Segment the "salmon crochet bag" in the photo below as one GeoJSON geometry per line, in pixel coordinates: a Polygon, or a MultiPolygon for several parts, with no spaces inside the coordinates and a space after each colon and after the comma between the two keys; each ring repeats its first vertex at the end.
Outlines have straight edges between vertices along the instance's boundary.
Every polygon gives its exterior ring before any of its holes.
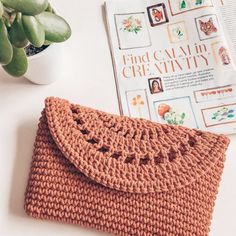
{"type": "Polygon", "coordinates": [[[33,157],[25,199],[25,209],[28,214],[36,218],[54,220],[87,226],[118,235],[153,236],[203,236],[208,235],[213,209],[225,159],[225,154],[229,141],[225,136],[177,126],[164,125],[141,119],[135,119],[113,115],[78,105],[71,104],[66,100],[55,98],[48,98],[40,121],[35,144],[33,157]]]}

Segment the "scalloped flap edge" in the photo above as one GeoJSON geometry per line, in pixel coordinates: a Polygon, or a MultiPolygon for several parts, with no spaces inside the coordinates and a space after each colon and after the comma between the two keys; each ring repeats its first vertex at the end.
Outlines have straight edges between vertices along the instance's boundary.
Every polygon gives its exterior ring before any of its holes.
{"type": "Polygon", "coordinates": [[[220,160],[224,160],[225,152],[229,143],[229,139],[225,136],[186,128],[178,126],[171,126],[156,123],[142,119],[135,119],[123,116],[112,115],[104,112],[78,105],[71,104],[67,100],[51,97],[46,99],[45,104],[45,109],[48,126],[53,139],[60,150],[67,159],[81,172],[98,183],[110,188],[125,192],[140,193],[165,192],[180,188],[192,183],[198,179],[207,172],[220,160]]]}

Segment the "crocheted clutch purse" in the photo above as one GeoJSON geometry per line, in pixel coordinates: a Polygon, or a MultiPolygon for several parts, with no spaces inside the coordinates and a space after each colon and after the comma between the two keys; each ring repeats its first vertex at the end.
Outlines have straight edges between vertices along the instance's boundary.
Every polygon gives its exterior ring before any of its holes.
{"type": "Polygon", "coordinates": [[[72,104],[65,100],[56,98],[48,98],[40,121],[35,144],[33,157],[25,199],[25,210],[31,216],[42,219],[47,219],[83,225],[119,235],[127,235],[190,236],[203,236],[208,234],[214,203],[224,164],[225,154],[229,141],[225,136],[177,126],[164,125],[141,119],[135,119],[113,115],[92,109],[72,104]]]}

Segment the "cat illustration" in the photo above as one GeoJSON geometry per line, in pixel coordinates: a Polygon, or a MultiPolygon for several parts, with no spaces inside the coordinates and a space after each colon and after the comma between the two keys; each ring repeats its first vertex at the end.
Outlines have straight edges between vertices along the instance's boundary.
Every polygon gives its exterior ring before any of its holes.
{"type": "Polygon", "coordinates": [[[200,28],[201,31],[205,33],[204,34],[208,36],[218,31],[215,25],[214,24],[212,17],[206,22],[201,21],[203,20],[199,20],[200,28]]]}

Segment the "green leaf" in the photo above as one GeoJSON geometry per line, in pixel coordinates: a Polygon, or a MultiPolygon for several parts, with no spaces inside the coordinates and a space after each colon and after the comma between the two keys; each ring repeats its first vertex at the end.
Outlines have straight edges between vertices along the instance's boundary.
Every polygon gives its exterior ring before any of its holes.
{"type": "Polygon", "coordinates": [[[44,45],[46,45],[46,46],[51,44],[53,43],[47,40],[45,40],[44,45]]]}
{"type": "Polygon", "coordinates": [[[62,42],[67,40],[71,35],[71,29],[68,23],[61,17],[50,12],[44,12],[36,16],[36,19],[41,23],[44,28],[45,32],[45,39],[52,42],[62,42]]]}
{"type": "Polygon", "coordinates": [[[230,114],[226,117],[230,118],[234,118],[234,114],[230,114]]]}
{"type": "Polygon", "coordinates": [[[34,16],[29,16],[23,15],[22,17],[22,21],[24,29],[24,31],[29,41],[36,47],[40,47],[44,44],[45,38],[45,33],[43,27],[34,16]]]}
{"type": "Polygon", "coordinates": [[[11,62],[13,54],[13,51],[12,46],[8,38],[8,35],[6,27],[4,22],[3,19],[0,19],[0,64],[6,65],[7,64],[11,62]]]}
{"type": "Polygon", "coordinates": [[[16,18],[11,27],[9,33],[10,40],[13,45],[18,48],[22,48],[26,46],[28,44],[28,40],[24,31],[23,25],[22,24],[21,15],[18,13],[16,18]]]}
{"type": "Polygon", "coordinates": [[[4,11],[3,5],[0,0],[0,20],[2,18],[4,11]]]}
{"type": "Polygon", "coordinates": [[[54,11],[50,3],[48,3],[48,5],[45,11],[49,12],[54,13],[54,11]]]}
{"type": "Polygon", "coordinates": [[[25,74],[27,70],[28,66],[28,63],[26,54],[24,49],[22,48],[17,48],[13,47],[13,57],[11,62],[7,65],[3,66],[4,70],[9,74],[15,77],[19,77],[25,74]]]}
{"type": "Polygon", "coordinates": [[[8,29],[9,28],[11,27],[11,22],[9,21],[10,20],[4,17],[3,19],[4,21],[4,23],[8,29]]]}
{"type": "Polygon", "coordinates": [[[25,15],[35,15],[39,14],[45,10],[48,6],[48,1],[46,0],[1,0],[2,3],[6,6],[14,9],[19,12],[23,13],[25,15]]]}

